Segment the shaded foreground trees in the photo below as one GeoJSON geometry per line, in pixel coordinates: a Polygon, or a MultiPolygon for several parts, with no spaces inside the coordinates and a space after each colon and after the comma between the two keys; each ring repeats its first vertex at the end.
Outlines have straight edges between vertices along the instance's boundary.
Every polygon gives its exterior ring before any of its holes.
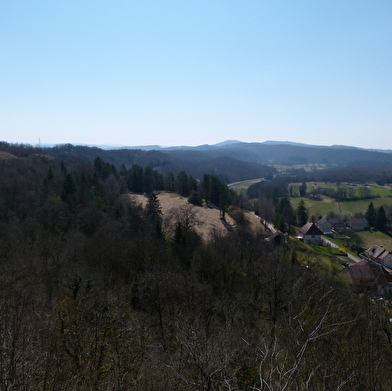
{"type": "Polygon", "coordinates": [[[160,223],[160,210],[153,193],[147,209],[137,206],[123,190],[127,181],[101,163],[97,165],[102,177],[93,166],[76,163],[66,165],[66,173],[57,161],[0,162],[1,175],[0,192],[0,388],[32,390],[281,390],[389,390],[392,333],[387,312],[364,297],[356,296],[346,287],[310,268],[301,267],[288,252],[265,243],[243,224],[223,237],[215,236],[207,243],[196,238],[193,229],[196,220],[193,207],[173,214],[186,238],[157,234],[160,223]],[[72,175],[73,186],[65,185],[71,198],[61,197],[67,174],[72,175]],[[6,195],[13,188],[13,197],[6,195]]]}

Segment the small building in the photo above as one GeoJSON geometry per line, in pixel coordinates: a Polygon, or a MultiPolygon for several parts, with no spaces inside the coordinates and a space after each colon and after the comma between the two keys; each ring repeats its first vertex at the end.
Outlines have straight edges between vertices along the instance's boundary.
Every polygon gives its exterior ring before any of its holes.
{"type": "Polygon", "coordinates": [[[312,222],[310,222],[299,228],[298,232],[298,236],[304,241],[304,243],[316,245],[320,245],[322,241],[321,238],[323,234],[323,232],[312,222]]]}
{"type": "Polygon", "coordinates": [[[392,271],[379,263],[372,260],[365,259],[357,263],[349,266],[342,270],[342,276],[348,280],[352,285],[357,287],[357,289],[361,291],[366,290],[372,291],[379,296],[390,299],[392,295],[392,271]]]}
{"type": "Polygon", "coordinates": [[[287,243],[287,235],[278,230],[277,231],[268,237],[264,239],[266,242],[270,242],[275,244],[278,245],[282,245],[287,243]]]}
{"type": "Polygon", "coordinates": [[[317,226],[323,231],[324,235],[331,236],[332,236],[333,232],[332,230],[333,226],[332,225],[329,221],[324,218],[320,218],[316,223],[317,226]]]}
{"type": "Polygon", "coordinates": [[[329,219],[329,221],[332,225],[334,228],[339,229],[345,228],[346,225],[344,221],[341,217],[336,217],[329,219]]]}
{"type": "Polygon", "coordinates": [[[392,294],[392,270],[385,267],[379,263],[373,261],[369,261],[373,274],[375,278],[375,282],[373,287],[373,291],[375,291],[378,295],[391,300],[392,294]]]}
{"type": "Polygon", "coordinates": [[[373,260],[388,268],[392,269],[392,253],[381,246],[377,245],[372,245],[366,252],[365,254],[373,260]]]}
{"type": "Polygon", "coordinates": [[[346,223],[348,227],[355,231],[362,231],[368,228],[368,223],[366,219],[364,218],[351,218],[346,223]]]}
{"type": "Polygon", "coordinates": [[[343,277],[347,279],[351,284],[359,286],[364,287],[368,286],[369,287],[374,283],[375,279],[371,266],[367,260],[363,260],[355,264],[349,266],[342,270],[343,277]]]}

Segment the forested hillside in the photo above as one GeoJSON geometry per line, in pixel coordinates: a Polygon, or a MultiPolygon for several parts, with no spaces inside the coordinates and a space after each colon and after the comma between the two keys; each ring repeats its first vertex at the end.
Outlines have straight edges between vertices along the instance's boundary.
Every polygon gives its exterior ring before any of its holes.
{"type": "Polygon", "coordinates": [[[92,163],[97,156],[118,167],[124,165],[128,168],[135,164],[141,165],[143,167],[149,166],[165,175],[171,172],[176,174],[182,171],[186,171],[190,175],[200,179],[205,173],[212,174],[224,179],[227,182],[233,182],[272,175],[277,170],[266,165],[262,165],[255,161],[249,161],[241,156],[230,153],[208,153],[205,151],[191,150],[159,151],[151,150],[147,151],[134,149],[104,150],[97,148],[70,145],[66,144],[50,148],[46,148],[44,153],[63,159],[67,159],[71,157],[77,157],[92,163]]]}
{"type": "Polygon", "coordinates": [[[197,205],[201,200],[220,208],[223,218],[228,206],[239,202],[219,177],[206,172],[198,181],[188,172],[164,175],[150,167],[115,165],[98,156],[91,162],[74,157],[63,159],[48,156],[38,149],[7,145],[0,152],[0,389],[5,390],[251,390],[390,390],[390,364],[392,357],[392,332],[387,309],[367,297],[354,294],[349,287],[337,281],[320,267],[308,267],[298,261],[295,246],[276,246],[261,239],[242,220],[224,235],[213,234],[207,242],[199,237],[187,220],[177,219],[175,231],[169,236],[162,230],[160,206],[154,191],[166,189],[188,196],[197,205]],[[147,192],[150,198],[145,208],[130,201],[129,192],[147,192]]]}

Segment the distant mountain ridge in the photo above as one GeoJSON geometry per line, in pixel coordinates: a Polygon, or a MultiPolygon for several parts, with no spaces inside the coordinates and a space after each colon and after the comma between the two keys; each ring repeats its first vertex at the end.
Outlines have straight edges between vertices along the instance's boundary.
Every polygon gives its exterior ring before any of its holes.
{"type": "Polygon", "coordinates": [[[96,146],[87,146],[67,144],[39,148],[43,153],[63,159],[77,158],[92,162],[97,156],[119,168],[123,165],[128,168],[135,163],[144,167],[149,166],[164,174],[171,172],[176,173],[184,171],[198,179],[205,173],[214,174],[224,179],[227,183],[263,177],[270,178],[278,169],[274,167],[281,165],[292,166],[297,169],[299,165],[321,165],[325,167],[355,167],[392,165],[392,154],[390,150],[380,151],[340,145],[324,146],[310,145],[290,142],[268,141],[261,143],[256,142],[248,143],[235,140],[229,140],[213,145],[203,145],[191,147],[178,146],[174,147],[161,147],[157,146],[101,148],[96,146]]]}
{"type": "Polygon", "coordinates": [[[171,146],[147,145],[140,146],[98,145],[92,145],[75,144],[85,146],[96,147],[107,150],[114,149],[138,149],[147,151],[156,150],[205,150],[219,148],[226,148],[231,147],[234,145],[238,146],[242,144],[278,145],[287,145],[300,147],[319,148],[348,149],[355,149],[360,150],[377,152],[392,153],[392,149],[385,149],[364,148],[353,146],[335,144],[328,146],[322,145],[308,144],[289,141],[281,141],[267,140],[263,142],[253,142],[249,143],[236,140],[227,140],[214,144],[204,144],[196,146],[171,146]]]}
{"type": "Polygon", "coordinates": [[[200,150],[204,150],[220,148],[227,148],[235,145],[246,144],[273,145],[287,145],[300,147],[319,148],[348,149],[353,149],[377,152],[392,153],[392,149],[385,149],[367,148],[345,145],[334,144],[329,146],[325,145],[308,144],[289,141],[281,141],[267,140],[263,142],[245,142],[237,140],[228,140],[214,144],[205,144],[194,146],[185,146],[187,145],[173,146],[147,145],[126,146],[128,145],[92,144],[83,144],[79,143],[71,144],[70,143],[64,144],[50,144],[36,145],[36,147],[51,148],[69,144],[69,145],[99,148],[104,150],[135,149],[147,151],[157,150],[193,150],[191,149],[200,150]]]}

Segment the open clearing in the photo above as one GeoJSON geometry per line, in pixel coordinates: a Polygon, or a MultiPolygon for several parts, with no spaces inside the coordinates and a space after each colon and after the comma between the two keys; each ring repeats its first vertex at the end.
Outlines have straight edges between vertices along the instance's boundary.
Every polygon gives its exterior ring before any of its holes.
{"type": "Polygon", "coordinates": [[[228,187],[234,190],[239,193],[246,193],[246,192],[250,186],[254,184],[263,180],[263,178],[257,178],[257,179],[242,181],[229,184],[228,187]]]}
{"type": "MultiPolygon", "coordinates": [[[[307,198],[295,197],[291,197],[290,200],[294,208],[296,208],[301,200],[304,200],[305,204],[308,209],[310,215],[321,216],[325,217],[329,212],[333,212],[339,215],[353,216],[357,213],[365,213],[370,202],[373,202],[375,207],[386,206],[392,205],[392,193],[389,186],[382,187],[377,185],[372,186],[364,184],[346,184],[339,184],[342,187],[357,189],[361,187],[365,187],[369,189],[372,196],[376,196],[376,198],[360,199],[362,200],[345,201],[337,202],[334,198],[328,197],[324,195],[320,195],[321,199],[317,200],[307,198]]],[[[337,189],[337,183],[313,182],[307,182],[307,191],[309,192],[313,189],[319,187],[326,188],[337,189]]],[[[289,185],[299,187],[300,183],[292,183],[289,185]]]]}
{"type": "Polygon", "coordinates": [[[365,231],[357,232],[357,233],[361,238],[363,242],[363,247],[367,249],[373,245],[375,244],[378,245],[382,246],[388,250],[388,251],[392,251],[392,237],[382,232],[378,231],[371,231],[367,230],[365,231]]]}
{"type": "MultiPolygon", "coordinates": [[[[195,206],[188,203],[187,198],[182,197],[175,193],[159,192],[158,196],[163,214],[164,224],[168,231],[173,230],[175,223],[173,216],[174,212],[180,208],[189,208],[195,212],[198,224],[194,227],[196,232],[205,240],[208,240],[214,232],[220,235],[226,233],[230,228],[235,226],[234,220],[226,213],[226,220],[227,224],[225,226],[220,217],[220,213],[219,209],[206,206],[195,206]]],[[[130,194],[130,198],[134,200],[138,204],[142,204],[144,207],[147,203],[147,196],[140,194],[130,194]]]]}

